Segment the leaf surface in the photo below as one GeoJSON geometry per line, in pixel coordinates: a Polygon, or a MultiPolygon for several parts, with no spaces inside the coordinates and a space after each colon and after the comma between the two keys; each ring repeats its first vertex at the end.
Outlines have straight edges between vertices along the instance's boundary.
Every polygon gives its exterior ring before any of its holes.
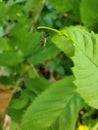
{"type": "Polygon", "coordinates": [[[17,52],[13,52],[9,51],[11,52],[7,51],[9,52],[4,52],[0,54],[0,65],[3,66],[3,65],[6,66],[13,66],[22,62],[23,60],[23,56],[17,52]]]}
{"type": "Polygon", "coordinates": [[[62,80],[57,82],[52,85],[45,91],[35,99],[35,100],[27,110],[23,117],[22,124],[22,129],[25,130],[29,129],[30,130],[38,130],[42,129],[42,130],[47,128],[50,127],[57,118],[62,112],[69,101],[73,95],[74,93],[73,91],[75,88],[72,82],[73,81],[73,77],[67,77],[62,80]]]}
{"type": "Polygon", "coordinates": [[[68,56],[70,57],[73,56],[74,52],[74,47],[70,40],[68,40],[65,36],[57,34],[58,35],[55,35],[52,39],[53,43],[62,51],[68,56]]]}
{"type": "Polygon", "coordinates": [[[81,19],[83,23],[87,26],[91,27],[97,25],[98,24],[97,20],[98,22],[98,0],[82,0],[81,2],[80,11],[81,19]]]}
{"type": "Polygon", "coordinates": [[[25,80],[25,84],[27,88],[35,94],[37,95],[41,93],[43,91],[48,88],[48,87],[51,83],[47,80],[44,78],[40,76],[40,77],[32,79],[29,78],[25,80]]]}
{"type": "Polygon", "coordinates": [[[90,33],[82,29],[76,27],[72,27],[67,30],[67,35],[72,41],[75,46],[75,53],[73,58],[74,64],[73,72],[75,76],[76,80],[75,79],[74,83],[77,87],[77,90],[76,90],[87,103],[91,106],[98,109],[98,38],[94,33],[90,33]]]}
{"type": "Polygon", "coordinates": [[[33,63],[35,65],[42,63],[55,57],[60,51],[54,44],[49,44],[51,45],[46,45],[46,47],[39,50],[39,54],[38,52],[33,55],[29,58],[28,59],[29,64],[30,63],[33,63]]]}
{"type": "Polygon", "coordinates": [[[79,112],[82,108],[84,106],[84,102],[83,101],[79,96],[80,95],[75,94],[75,96],[74,94],[70,101],[66,106],[64,110],[60,116],[57,120],[52,127],[52,130],[75,130],[76,126],[76,122],[78,117],[79,112]]]}

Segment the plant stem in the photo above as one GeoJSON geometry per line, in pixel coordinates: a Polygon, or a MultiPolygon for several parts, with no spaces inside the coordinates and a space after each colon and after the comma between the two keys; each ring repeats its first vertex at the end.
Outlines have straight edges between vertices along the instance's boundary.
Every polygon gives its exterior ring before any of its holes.
{"type": "Polygon", "coordinates": [[[61,32],[55,29],[45,26],[39,26],[38,29],[47,29],[55,32],[60,34],[61,32]]]}
{"type": "Polygon", "coordinates": [[[33,28],[37,23],[41,13],[43,9],[46,2],[46,0],[43,0],[42,3],[42,5],[39,11],[35,17],[33,22],[32,24],[33,28]]]}

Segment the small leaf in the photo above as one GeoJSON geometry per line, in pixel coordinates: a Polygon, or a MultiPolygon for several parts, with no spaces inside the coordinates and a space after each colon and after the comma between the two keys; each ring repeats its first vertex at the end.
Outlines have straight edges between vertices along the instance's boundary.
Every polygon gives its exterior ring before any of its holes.
{"type": "Polygon", "coordinates": [[[21,99],[12,99],[11,103],[10,104],[10,109],[20,109],[24,108],[27,104],[28,103],[27,100],[23,99],[19,98],[21,99]]]}

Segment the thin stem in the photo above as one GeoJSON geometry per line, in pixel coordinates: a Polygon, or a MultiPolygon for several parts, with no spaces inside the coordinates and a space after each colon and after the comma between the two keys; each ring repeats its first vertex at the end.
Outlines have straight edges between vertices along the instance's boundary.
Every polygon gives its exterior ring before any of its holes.
{"type": "Polygon", "coordinates": [[[37,78],[39,77],[39,75],[36,69],[33,64],[30,64],[30,65],[32,68],[37,78]]]}
{"type": "Polygon", "coordinates": [[[47,29],[55,32],[61,34],[61,32],[55,29],[49,27],[43,26],[39,26],[38,29],[47,29]]]}
{"type": "Polygon", "coordinates": [[[55,32],[59,34],[60,35],[64,36],[64,37],[72,42],[75,47],[74,41],[66,34],[62,31],[56,30],[56,29],[45,26],[40,26],[36,28],[41,29],[47,29],[55,32]]]}
{"type": "Polygon", "coordinates": [[[42,5],[40,9],[39,10],[39,11],[35,17],[33,22],[32,25],[34,27],[36,25],[42,11],[46,2],[46,0],[43,0],[42,3],[42,5]]]}
{"type": "Polygon", "coordinates": [[[25,80],[25,76],[21,77],[15,84],[15,86],[13,90],[13,93],[16,93],[19,87],[20,83],[24,81],[25,80]]]}

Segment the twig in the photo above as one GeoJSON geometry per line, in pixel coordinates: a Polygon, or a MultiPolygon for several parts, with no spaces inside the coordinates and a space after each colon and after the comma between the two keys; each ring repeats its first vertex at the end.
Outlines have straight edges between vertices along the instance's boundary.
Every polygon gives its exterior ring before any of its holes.
{"type": "Polygon", "coordinates": [[[30,65],[32,68],[37,78],[38,77],[39,77],[38,73],[35,68],[33,64],[30,64],[30,65]]]}
{"type": "Polygon", "coordinates": [[[32,27],[33,27],[37,24],[38,20],[43,9],[46,2],[46,0],[43,0],[42,3],[42,5],[39,11],[35,17],[34,22],[33,20],[32,27]]]}
{"type": "Polygon", "coordinates": [[[16,93],[21,82],[23,82],[25,78],[25,76],[21,77],[15,84],[15,86],[13,90],[13,93],[16,93]]]}

